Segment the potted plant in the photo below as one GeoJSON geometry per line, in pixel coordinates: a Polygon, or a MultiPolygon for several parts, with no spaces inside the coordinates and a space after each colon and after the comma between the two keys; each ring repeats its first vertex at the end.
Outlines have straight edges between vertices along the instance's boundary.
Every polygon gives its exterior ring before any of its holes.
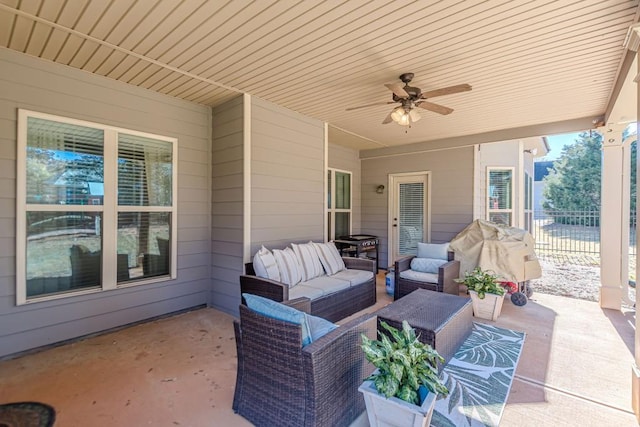
{"type": "Polygon", "coordinates": [[[371,340],[363,334],[361,346],[368,361],[377,368],[371,376],[366,379],[359,389],[364,395],[370,426],[429,426],[437,394],[445,396],[450,393],[438,375],[437,362],[443,363],[444,359],[430,345],[419,342],[414,329],[404,320],[400,331],[384,322],[380,324],[388,333],[379,332],[380,340],[371,340]]]}
{"type": "Polygon", "coordinates": [[[461,283],[467,286],[472,300],[473,311],[475,316],[481,318],[491,320],[496,320],[500,314],[504,298],[505,290],[498,277],[493,272],[476,267],[472,272],[466,272],[463,279],[456,279],[456,282],[461,283]]]}

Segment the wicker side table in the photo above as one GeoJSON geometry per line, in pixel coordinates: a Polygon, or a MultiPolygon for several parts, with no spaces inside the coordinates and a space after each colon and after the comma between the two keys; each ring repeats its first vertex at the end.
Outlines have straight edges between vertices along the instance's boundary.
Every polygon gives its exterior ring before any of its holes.
{"type": "MultiPolygon", "coordinates": [[[[421,342],[429,344],[438,351],[447,364],[457,350],[471,332],[472,326],[472,305],[470,299],[439,292],[418,289],[376,312],[378,319],[378,331],[382,330],[379,322],[384,321],[393,327],[400,328],[403,320],[407,320],[410,325],[415,329],[421,342]]],[[[440,371],[444,365],[438,365],[440,371]]]]}

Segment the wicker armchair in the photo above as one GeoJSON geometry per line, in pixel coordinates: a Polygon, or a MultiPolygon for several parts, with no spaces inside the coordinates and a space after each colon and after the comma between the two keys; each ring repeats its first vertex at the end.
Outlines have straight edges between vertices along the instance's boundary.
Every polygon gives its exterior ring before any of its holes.
{"type": "MultiPolygon", "coordinates": [[[[360,346],[362,332],[373,339],[376,335],[376,317],[370,314],[364,315],[341,326],[303,348],[301,344],[302,335],[300,326],[263,316],[241,304],[240,309],[240,321],[234,321],[238,361],[236,384],[233,405],[233,410],[257,426],[349,426],[365,409],[364,400],[358,390],[359,384],[375,369],[366,360],[360,346]]],[[[298,308],[310,309],[309,300],[303,297],[302,305],[299,300],[289,301],[298,308]]]]}
{"type": "Polygon", "coordinates": [[[394,301],[412,292],[417,289],[423,289],[457,295],[459,294],[459,284],[453,280],[459,278],[460,268],[460,262],[454,259],[454,252],[448,252],[448,262],[438,268],[438,278],[436,283],[413,280],[401,277],[402,272],[410,269],[411,263],[414,256],[409,256],[398,259],[395,263],[394,301]]]}

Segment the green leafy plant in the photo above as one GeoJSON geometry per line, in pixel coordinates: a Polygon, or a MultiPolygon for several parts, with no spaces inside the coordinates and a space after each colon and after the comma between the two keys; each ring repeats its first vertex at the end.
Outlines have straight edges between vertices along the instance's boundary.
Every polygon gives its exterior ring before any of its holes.
{"type": "Polygon", "coordinates": [[[500,295],[504,295],[505,291],[504,287],[500,282],[498,276],[491,272],[483,270],[479,267],[476,267],[472,272],[466,272],[463,279],[456,279],[455,281],[463,284],[467,286],[469,290],[475,291],[480,299],[484,299],[486,293],[500,295]]]}
{"type": "Polygon", "coordinates": [[[444,359],[430,345],[422,343],[418,340],[415,330],[404,320],[401,331],[381,321],[381,325],[390,335],[379,331],[380,340],[371,340],[363,334],[361,346],[368,361],[372,363],[377,369],[367,380],[372,380],[378,392],[388,398],[394,396],[400,399],[416,405],[420,404],[419,388],[424,385],[429,391],[446,396],[450,392],[439,377],[437,369],[437,362],[444,363],[444,359]]]}

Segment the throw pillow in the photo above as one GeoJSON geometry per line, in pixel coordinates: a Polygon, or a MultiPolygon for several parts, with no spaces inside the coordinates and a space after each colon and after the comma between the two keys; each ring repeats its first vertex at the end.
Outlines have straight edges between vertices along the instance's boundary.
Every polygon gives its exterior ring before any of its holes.
{"type": "Polygon", "coordinates": [[[273,252],[278,268],[282,282],[286,284],[290,287],[292,287],[299,283],[301,280],[300,268],[295,254],[292,249],[287,247],[283,250],[274,250],[273,252]]]}
{"type": "Polygon", "coordinates": [[[418,243],[417,256],[419,258],[425,258],[440,259],[447,260],[448,258],[449,243],[436,244],[430,243],[418,243]]]}
{"type": "Polygon", "coordinates": [[[293,250],[300,266],[301,277],[301,281],[306,281],[322,275],[324,272],[322,265],[312,242],[305,244],[290,244],[293,250]]]}
{"type": "Polygon", "coordinates": [[[306,314],[308,324],[311,337],[311,342],[315,341],[338,327],[338,326],[331,322],[325,319],[319,317],[306,314]]]}
{"type": "Polygon", "coordinates": [[[425,273],[438,273],[439,267],[447,263],[448,261],[440,259],[426,258],[420,258],[416,257],[412,259],[410,268],[411,270],[425,273]]]}
{"type": "Polygon", "coordinates": [[[277,281],[281,281],[279,270],[274,255],[266,248],[263,245],[260,250],[256,253],[253,259],[253,265],[255,273],[259,277],[266,278],[277,281]]]}
{"type": "Polygon", "coordinates": [[[346,269],[344,262],[333,241],[326,243],[313,243],[320,261],[325,270],[328,275],[332,275],[338,272],[346,269]]]}
{"type": "Polygon", "coordinates": [[[307,318],[305,313],[294,308],[266,298],[251,294],[243,293],[242,295],[248,307],[258,313],[271,318],[284,321],[295,324],[300,325],[302,330],[302,346],[306,345],[312,342],[312,338],[307,318]]]}

